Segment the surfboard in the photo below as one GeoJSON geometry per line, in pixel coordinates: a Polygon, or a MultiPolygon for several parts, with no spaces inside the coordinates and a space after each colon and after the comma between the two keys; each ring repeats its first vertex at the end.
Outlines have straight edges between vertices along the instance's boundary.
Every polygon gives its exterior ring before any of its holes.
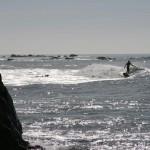
{"type": "Polygon", "coordinates": [[[127,73],[123,73],[124,77],[129,77],[129,74],[127,73]]]}

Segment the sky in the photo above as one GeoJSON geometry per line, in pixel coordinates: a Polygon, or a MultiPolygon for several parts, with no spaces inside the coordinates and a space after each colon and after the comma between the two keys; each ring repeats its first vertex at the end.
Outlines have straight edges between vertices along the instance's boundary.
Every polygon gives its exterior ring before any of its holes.
{"type": "Polygon", "coordinates": [[[72,53],[77,54],[107,54],[150,53],[150,0],[0,0],[0,54],[5,54],[68,54],[72,53]]]}

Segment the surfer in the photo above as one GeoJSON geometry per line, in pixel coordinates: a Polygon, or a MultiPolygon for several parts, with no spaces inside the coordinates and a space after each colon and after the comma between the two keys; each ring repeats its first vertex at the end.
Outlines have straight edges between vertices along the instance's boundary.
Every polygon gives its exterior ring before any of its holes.
{"type": "Polygon", "coordinates": [[[130,61],[128,61],[124,67],[124,68],[127,67],[127,72],[125,72],[129,74],[130,72],[130,65],[135,67],[137,66],[132,65],[130,61]]]}

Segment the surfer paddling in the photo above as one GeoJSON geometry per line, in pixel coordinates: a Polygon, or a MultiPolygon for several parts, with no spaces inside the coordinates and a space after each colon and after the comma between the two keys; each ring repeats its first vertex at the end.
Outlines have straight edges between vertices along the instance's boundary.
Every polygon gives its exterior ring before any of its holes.
{"type": "Polygon", "coordinates": [[[125,72],[129,74],[130,72],[130,65],[135,67],[137,67],[132,64],[131,63],[129,60],[124,67],[124,68],[127,67],[127,72],[125,72]]]}

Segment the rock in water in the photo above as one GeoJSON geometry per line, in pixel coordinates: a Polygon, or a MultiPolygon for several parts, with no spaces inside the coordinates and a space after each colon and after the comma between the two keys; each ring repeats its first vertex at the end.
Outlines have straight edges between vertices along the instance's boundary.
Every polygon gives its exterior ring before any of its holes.
{"type": "MultiPolygon", "coordinates": [[[[26,150],[30,149],[30,146],[28,142],[22,139],[22,126],[20,122],[16,113],[15,107],[14,106],[13,101],[7,89],[4,85],[2,81],[2,78],[0,73],[0,150],[26,150]]],[[[36,150],[36,146],[35,149],[36,150]]]]}

